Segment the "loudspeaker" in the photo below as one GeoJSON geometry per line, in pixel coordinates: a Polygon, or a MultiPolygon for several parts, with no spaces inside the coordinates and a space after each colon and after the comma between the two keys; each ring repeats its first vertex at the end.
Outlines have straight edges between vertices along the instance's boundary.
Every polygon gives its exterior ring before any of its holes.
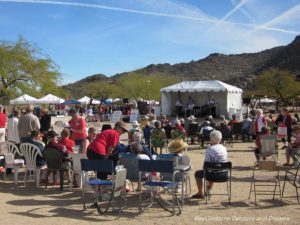
{"type": "Polygon", "coordinates": [[[250,104],[251,103],[251,99],[249,98],[243,98],[243,104],[250,104]]]}

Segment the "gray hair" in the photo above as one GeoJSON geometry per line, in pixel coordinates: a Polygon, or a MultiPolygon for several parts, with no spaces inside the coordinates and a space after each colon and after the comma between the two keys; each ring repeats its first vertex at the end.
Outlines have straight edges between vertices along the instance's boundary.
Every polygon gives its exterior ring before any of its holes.
{"type": "Polygon", "coordinates": [[[220,118],[222,121],[225,120],[225,116],[224,115],[220,115],[220,118]]]}
{"type": "Polygon", "coordinates": [[[139,131],[135,131],[137,132],[134,132],[132,136],[132,140],[135,142],[141,142],[142,138],[142,133],[139,131]]]}
{"type": "Polygon", "coordinates": [[[215,144],[219,144],[222,139],[222,133],[220,131],[216,130],[214,132],[213,130],[210,134],[210,139],[211,143],[215,144]]]}
{"type": "Polygon", "coordinates": [[[263,115],[263,110],[262,109],[258,109],[257,108],[256,113],[260,113],[258,114],[263,115]]]}

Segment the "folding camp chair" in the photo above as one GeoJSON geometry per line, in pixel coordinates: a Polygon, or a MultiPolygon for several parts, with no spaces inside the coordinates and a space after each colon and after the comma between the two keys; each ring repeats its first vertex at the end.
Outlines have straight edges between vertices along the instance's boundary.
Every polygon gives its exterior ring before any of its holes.
{"type": "Polygon", "coordinates": [[[204,165],[204,179],[205,195],[206,205],[210,197],[211,193],[210,194],[207,186],[206,183],[208,181],[216,183],[220,183],[225,182],[227,183],[227,187],[228,205],[232,204],[231,203],[231,177],[232,163],[230,162],[221,162],[215,163],[209,162],[205,162],[204,165]]]}
{"type": "Polygon", "coordinates": [[[250,189],[249,198],[250,199],[252,191],[253,188],[253,190],[255,198],[255,205],[257,205],[256,196],[257,195],[273,195],[273,200],[274,200],[276,193],[277,187],[278,185],[279,191],[280,200],[282,203],[281,187],[280,185],[279,168],[277,161],[271,160],[261,160],[262,161],[259,161],[257,167],[254,166],[251,185],[250,189]],[[274,186],[274,190],[273,191],[263,190],[257,190],[257,187],[267,187],[269,186],[274,186]],[[256,174],[259,172],[259,175],[256,174]],[[272,173],[271,175],[269,174],[272,173]]]}
{"type": "Polygon", "coordinates": [[[272,134],[270,135],[262,135],[260,136],[261,146],[260,152],[258,155],[261,157],[272,157],[273,160],[277,160],[278,158],[278,153],[277,140],[277,136],[276,134],[272,134]]]}
{"type": "MultiPolygon", "coordinates": [[[[175,213],[180,214],[182,209],[183,203],[180,198],[177,197],[177,191],[179,184],[178,182],[174,182],[176,173],[179,171],[174,169],[174,165],[172,161],[158,160],[138,160],[139,172],[139,181],[142,182],[142,172],[170,173],[173,177],[172,178],[173,182],[165,181],[163,177],[159,178],[162,180],[150,180],[142,184],[146,189],[146,191],[142,191],[141,188],[139,192],[140,206],[140,211],[142,211],[146,208],[152,207],[154,199],[162,208],[175,214],[175,213]],[[172,195],[172,199],[169,200],[162,198],[163,193],[165,195],[172,195]],[[144,200],[142,196],[142,192],[147,196],[144,200]]],[[[148,177],[151,178],[151,176],[148,177]]]]}
{"type": "Polygon", "coordinates": [[[194,142],[194,140],[197,136],[198,138],[197,132],[199,132],[199,125],[196,123],[190,123],[188,126],[187,134],[188,136],[187,140],[191,139],[189,140],[191,140],[191,144],[195,143],[194,142]]]}
{"type": "Polygon", "coordinates": [[[116,204],[116,198],[122,199],[121,205],[119,207],[119,211],[125,208],[127,200],[126,197],[125,185],[126,179],[126,169],[122,168],[114,170],[113,166],[113,162],[109,160],[97,160],[81,159],[81,167],[83,172],[83,176],[82,180],[84,181],[82,199],[83,197],[83,210],[86,210],[86,193],[89,189],[93,190],[93,204],[90,206],[96,208],[99,214],[107,212],[112,205],[114,212],[116,204]],[[88,175],[89,171],[103,172],[112,174],[111,180],[105,180],[95,179],[89,180],[88,175]]]}
{"type": "Polygon", "coordinates": [[[132,153],[121,153],[119,156],[119,165],[123,165],[127,170],[127,173],[126,178],[130,181],[132,185],[132,189],[134,190],[134,187],[133,182],[138,182],[139,180],[138,160],[137,155],[136,155],[132,153]]]}
{"type": "Polygon", "coordinates": [[[239,123],[233,123],[232,126],[232,132],[233,138],[234,140],[238,140],[238,138],[242,136],[242,122],[237,122],[239,123]]]}

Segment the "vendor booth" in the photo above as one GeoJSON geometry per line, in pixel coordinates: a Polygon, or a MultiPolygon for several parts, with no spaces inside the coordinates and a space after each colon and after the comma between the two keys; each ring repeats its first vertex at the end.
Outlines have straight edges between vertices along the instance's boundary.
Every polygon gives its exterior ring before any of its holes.
{"type": "Polygon", "coordinates": [[[187,116],[187,112],[196,116],[203,116],[211,114],[214,114],[214,116],[224,115],[228,117],[232,112],[240,111],[242,104],[242,89],[238,88],[217,80],[209,80],[205,81],[187,81],[183,82],[167,87],[161,89],[161,100],[162,114],[169,115],[176,115],[176,105],[179,101],[182,106],[183,115],[187,116]]]}

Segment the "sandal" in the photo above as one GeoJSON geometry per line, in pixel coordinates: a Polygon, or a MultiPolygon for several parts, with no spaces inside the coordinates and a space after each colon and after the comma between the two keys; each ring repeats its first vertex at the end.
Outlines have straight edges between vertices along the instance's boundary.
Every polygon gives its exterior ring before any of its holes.
{"type": "Polygon", "coordinates": [[[196,195],[195,193],[192,197],[192,198],[199,199],[204,199],[204,195],[202,193],[202,195],[198,193],[196,195]]]}

